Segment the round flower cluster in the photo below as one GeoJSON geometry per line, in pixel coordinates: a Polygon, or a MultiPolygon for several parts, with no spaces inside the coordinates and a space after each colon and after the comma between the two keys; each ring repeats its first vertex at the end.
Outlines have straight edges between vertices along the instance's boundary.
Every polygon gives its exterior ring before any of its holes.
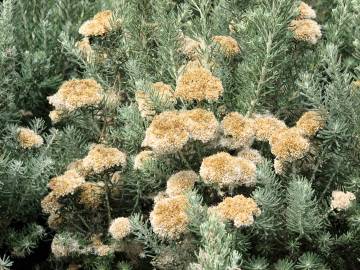
{"type": "Polygon", "coordinates": [[[191,138],[194,140],[198,140],[204,143],[208,142],[214,139],[218,130],[218,122],[213,113],[209,111],[199,108],[191,110],[182,112],[181,114],[184,120],[184,124],[186,129],[189,133],[191,138]]]}
{"type": "Polygon", "coordinates": [[[331,209],[344,210],[348,209],[351,205],[353,200],[354,201],[356,199],[355,195],[351,192],[334,191],[332,192],[331,209]]]}
{"type": "Polygon", "coordinates": [[[84,182],[79,188],[80,192],[79,197],[79,203],[90,209],[95,209],[99,207],[101,205],[103,196],[104,196],[104,189],[99,183],[89,182],[84,182]]]}
{"type": "Polygon", "coordinates": [[[189,65],[185,70],[183,74],[179,77],[175,91],[175,96],[184,99],[182,100],[193,101],[191,100],[201,101],[205,100],[214,101],[219,99],[223,92],[223,87],[221,81],[216,77],[211,74],[211,72],[203,67],[196,65],[189,65]]]}
{"type": "Polygon", "coordinates": [[[172,153],[181,150],[188,141],[190,139],[199,140],[205,143],[215,138],[218,128],[218,123],[212,112],[201,109],[194,109],[187,111],[167,111],[155,116],[145,134],[145,138],[142,144],[143,147],[151,147],[156,154],[161,154],[172,153]]]}
{"type": "Polygon", "coordinates": [[[200,170],[200,175],[203,181],[207,183],[217,184],[221,186],[243,185],[248,186],[254,184],[256,179],[256,165],[251,161],[243,158],[231,156],[229,153],[221,152],[214,155],[204,158],[201,165],[200,170]]]}
{"type": "Polygon", "coordinates": [[[84,22],[79,29],[79,33],[84,36],[86,37],[93,36],[102,36],[111,31],[111,29],[112,11],[108,10],[97,13],[97,14],[91,19],[84,22]]]}
{"type": "Polygon", "coordinates": [[[53,95],[48,97],[49,103],[55,107],[55,112],[50,113],[50,116],[53,122],[56,122],[63,112],[66,111],[70,112],[82,107],[87,106],[99,104],[103,97],[103,89],[95,80],[91,79],[84,79],[80,80],[74,79],[65,82],[61,85],[57,93],[53,95]]]}
{"type": "Polygon", "coordinates": [[[26,128],[19,128],[17,131],[17,139],[21,147],[25,149],[37,148],[43,145],[44,141],[42,137],[34,132],[33,130],[26,128]]]}
{"type": "Polygon", "coordinates": [[[196,173],[194,171],[188,170],[186,171],[180,171],[174,174],[168,179],[166,191],[167,195],[171,197],[183,194],[188,191],[189,191],[193,188],[194,184],[198,177],[196,173]]]}
{"type": "Polygon", "coordinates": [[[111,224],[109,228],[109,232],[114,239],[119,240],[123,239],[125,237],[130,234],[131,230],[131,226],[130,221],[128,218],[122,217],[121,217],[114,219],[111,223],[111,224]]]}
{"type": "Polygon", "coordinates": [[[298,18],[301,19],[315,19],[316,17],[316,13],[314,9],[304,2],[301,2],[299,6],[299,14],[298,18]]]}
{"type": "Polygon", "coordinates": [[[154,232],[162,238],[175,239],[179,238],[180,235],[186,231],[188,223],[188,217],[186,211],[188,204],[188,200],[185,195],[181,195],[173,197],[166,198],[159,200],[155,203],[153,211],[150,214],[150,222],[152,226],[154,232]]]}
{"type": "Polygon", "coordinates": [[[318,41],[322,36],[321,30],[321,26],[315,21],[310,19],[303,19],[299,20],[292,20],[290,24],[290,29],[293,33],[295,39],[299,41],[303,41],[312,44],[316,44],[318,41]]]}
{"type": "Polygon", "coordinates": [[[137,154],[134,159],[134,169],[137,170],[141,170],[144,168],[145,164],[151,161],[152,160],[154,160],[154,152],[149,150],[144,150],[137,154]]]}
{"type": "Polygon", "coordinates": [[[242,195],[238,195],[234,197],[227,197],[220,203],[216,206],[209,208],[209,212],[214,214],[223,220],[230,220],[234,221],[234,226],[238,228],[244,226],[248,226],[253,224],[254,220],[253,216],[260,216],[261,212],[256,203],[252,198],[247,198],[242,195]]]}
{"type": "Polygon", "coordinates": [[[90,44],[89,39],[87,36],[80,41],[76,42],[75,46],[80,52],[81,56],[85,58],[87,62],[91,62],[92,57],[94,52],[90,44]]]}
{"type": "Polygon", "coordinates": [[[107,256],[113,252],[113,248],[110,246],[103,243],[99,234],[95,234],[91,236],[91,244],[85,249],[84,253],[88,253],[91,252],[96,255],[99,256],[107,256]]]}
{"type": "Polygon", "coordinates": [[[200,42],[193,39],[187,36],[183,35],[182,34],[180,38],[180,42],[181,48],[180,46],[179,51],[185,55],[191,60],[196,60],[199,56],[202,46],[200,42]]]}
{"type": "Polygon", "coordinates": [[[278,132],[287,128],[286,124],[282,121],[272,116],[268,115],[256,115],[254,119],[254,127],[256,139],[260,141],[269,141],[273,134],[278,132]]]}
{"type": "Polygon", "coordinates": [[[322,116],[319,112],[313,111],[308,111],[310,112],[305,112],[297,122],[296,125],[297,129],[298,128],[302,131],[304,135],[309,136],[314,136],[320,129],[324,127],[325,122],[322,116]]]}
{"type": "MultiPolygon", "coordinates": [[[[140,90],[135,93],[135,99],[138,105],[138,108],[143,118],[152,117],[154,116],[156,112],[155,109],[155,105],[151,94],[140,90]]],[[[154,97],[157,98],[160,103],[164,104],[171,103],[175,103],[176,101],[175,97],[174,96],[174,92],[171,86],[162,82],[158,82],[153,84],[152,83],[152,88],[154,97]]]]}
{"type": "Polygon", "coordinates": [[[259,152],[259,151],[250,148],[246,148],[238,152],[237,156],[244,159],[251,161],[256,164],[262,162],[263,158],[259,152]]]}
{"type": "Polygon", "coordinates": [[[245,117],[240,114],[236,112],[233,112],[226,115],[221,123],[221,126],[224,137],[221,139],[220,144],[225,147],[232,149],[235,149],[243,147],[249,147],[252,143],[255,137],[253,136],[255,135],[253,121],[252,119],[245,117]]]}
{"type": "Polygon", "coordinates": [[[233,38],[229,36],[214,36],[212,39],[214,43],[216,43],[220,48],[220,49],[224,54],[225,55],[229,57],[232,57],[236,55],[240,52],[240,48],[236,40],[233,38]]]}
{"type": "Polygon", "coordinates": [[[117,166],[126,167],[126,155],[122,152],[116,148],[108,147],[102,144],[94,144],[91,148],[86,157],[82,160],[82,165],[85,170],[91,171],[95,173],[100,173],[110,168],[117,166]]]}
{"type": "Polygon", "coordinates": [[[85,178],[81,176],[74,170],[68,170],[62,175],[52,178],[48,184],[48,186],[58,198],[66,195],[69,194],[73,194],[76,189],[84,183],[85,183],[85,178]]]}

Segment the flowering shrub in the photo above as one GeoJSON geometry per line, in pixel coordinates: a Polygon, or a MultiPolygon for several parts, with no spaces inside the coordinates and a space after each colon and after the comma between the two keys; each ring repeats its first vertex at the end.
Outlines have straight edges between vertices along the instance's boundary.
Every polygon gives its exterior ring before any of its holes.
{"type": "MultiPolygon", "coordinates": [[[[48,58],[57,60],[52,85],[44,73],[40,78],[48,88],[31,87],[31,97],[16,100],[23,76],[38,80],[30,69],[18,70],[29,59],[15,56],[28,35],[21,37],[24,26],[19,26],[14,12],[25,5],[23,0],[4,0],[2,6],[0,24],[9,37],[0,34],[0,63],[4,77],[0,90],[2,118],[0,173],[0,196],[2,213],[0,245],[16,264],[33,252],[37,255],[39,243],[50,243],[47,258],[34,268],[41,269],[190,269],[194,270],[277,269],[359,269],[359,245],[360,146],[360,93],[359,89],[360,31],[360,1],[354,0],[305,2],[284,0],[230,1],[196,0],[174,1],[114,1],[49,1],[49,15],[56,17],[51,25],[33,26],[25,29],[41,36],[44,27],[57,27],[56,45],[60,48],[49,50],[48,58]],[[71,27],[61,23],[62,16],[71,16],[74,23],[71,27]],[[32,99],[40,99],[31,107],[32,99]]],[[[20,18],[26,26],[29,15],[24,11],[20,18]]],[[[0,268],[10,264],[5,256],[0,268]]]]}

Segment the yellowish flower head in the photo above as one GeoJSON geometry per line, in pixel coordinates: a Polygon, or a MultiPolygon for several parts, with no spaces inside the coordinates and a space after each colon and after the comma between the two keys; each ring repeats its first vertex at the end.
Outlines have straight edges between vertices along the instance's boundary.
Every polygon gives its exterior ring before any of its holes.
{"type": "Polygon", "coordinates": [[[90,175],[88,174],[92,171],[88,168],[85,168],[83,164],[83,160],[81,159],[79,159],[72,162],[67,166],[67,170],[74,170],[80,175],[86,177],[84,176],[90,175]]]}
{"type": "Polygon", "coordinates": [[[116,148],[109,147],[102,144],[97,144],[92,146],[88,154],[83,160],[83,167],[88,170],[90,170],[96,173],[100,173],[110,168],[117,166],[126,167],[126,155],[122,152],[116,148]]]}
{"type": "Polygon", "coordinates": [[[91,19],[84,22],[79,29],[79,33],[84,36],[86,37],[93,36],[102,36],[111,31],[111,29],[112,11],[108,10],[97,13],[97,14],[91,19]]]}
{"type": "Polygon", "coordinates": [[[254,162],[256,164],[260,163],[263,159],[263,158],[259,152],[259,151],[250,148],[246,148],[238,152],[237,156],[244,159],[254,162]]]}
{"type": "Polygon", "coordinates": [[[254,126],[256,139],[260,141],[266,141],[270,140],[270,139],[274,133],[277,133],[282,130],[287,129],[287,128],[286,124],[282,121],[272,116],[263,116],[259,115],[254,118],[254,126]]]}
{"type": "Polygon", "coordinates": [[[96,105],[102,100],[103,96],[103,89],[95,80],[91,79],[83,79],[81,80],[75,79],[64,82],[60,87],[57,93],[53,95],[48,97],[49,103],[53,105],[56,110],[72,111],[78,108],[86,106],[96,105]]]}
{"type": "Polygon", "coordinates": [[[17,132],[17,139],[21,147],[25,149],[37,148],[43,145],[44,141],[42,137],[34,132],[33,130],[26,128],[19,128],[17,132]]]}
{"type": "Polygon", "coordinates": [[[186,231],[188,223],[188,217],[186,211],[188,205],[188,201],[186,196],[181,195],[173,197],[169,198],[166,198],[155,203],[153,211],[150,214],[150,222],[152,226],[154,232],[162,238],[177,239],[180,235],[186,231]]]}
{"type": "Polygon", "coordinates": [[[232,57],[236,55],[240,52],[240,48],[236,40],[230,36],[215,36],[211,39],[220,47],[221,50],[224,54],[225,55],[229,57],[232,57]]]}
{"type": "Polygon", "coordinates": [[[217,206],[209,208],[209,212],[214,214],[219,217],[223,220],[229,220],[234,221],[234,224],[237,228],[253,224],[254,220],[253,216],[260,216],[261,212],[256,203],[252,198],[247,198],[242,195],[238,195],[234,197],[227,197],[220,203],[217,206]]]}
{"type": "Polygon", "coordinates": [[[88,250],[92,251],[95,255],[100,256],[100,257],[107,256],[113,252],[113,251],[112,247],[103,243],[99,234],[93,234],[91,238],[91,243],[89,247],[88,246],[88,250]]]}
{"type": "Polygon", "coordinates": [[[130,234],[131,230],[131,226],[130,221],[128,218],[122,217],[121,217],[114,219],[111,223],[111,224],[109,228],[109,232],[114,239],[119,240],[123,239],[125,237],[130,234]]]}
{"type": "Polygon", "coordinates": [[[320,129],[324,127],[325,122],[322,116],[319,112],[314,111],[311,111],[304,113],[298,121],[297,120],[296,127],[298,128],[302,131],[304,135],[309,136],[314,136],[320,129]]]}
{"type": "Polygon", "coordinates": [[[182,100],[193,101],[191,100],[201,101],[205,100],[214,101],[219,99],[223,92],[223,87],[221,81],[216,77],[212,75],[210,71],[200,66],[194,65],[189,65],[185,70],[183,74],[179,77],[175,91],[175,96],[184,99],[182,100]]]}
{"type": "Polygon", "coordinates": [[[50,111],[49,115],[49,119],[50,118],[52,123],[55,124],[59,122],[60,122],[61,119],[63,114],[64,114],[64,112],[60,110],[52,110],[54,111],[50,111]]]}
{"type": "Polygon", "coordinates": [[[137,170],[142,170],[144,167],[144,165],[152,160],[154,160],[154,152],[149,150],[146,150],[142,151],[138,154],[135,156],[134,161],[134,169],[137,170]]]}
{"type": "Polygon", "coordinates": [[[225,147],[232,149],[237,149],[243,147],[248,147],[253,143],[255,133],[254,130],[253,120],[243,116],[237,112],[233,112],[226,115],[223,120],[221,124],[222,131],[224,136],[225,137],[221,139],[220,144],[225,147]]]}
{"type": "Polygon", "coordinates": [[[201,165],[200,170],[200,175],[203,181],[207,183],[217,184],[221,186],[227,186],[242,185],[249,186],[254,184],[256,179],[256,165],[252,162],[245,159],[232,156],[228,153],[224,152],[221,152],[214,155],[204,158],[201,165]]]}
{"type": "Polygon", "coordinates": [[[41,204],[42,211],[47,214],[49,214],[57,212],[62,206],[63,205],[58,202],[58,197],[55,192],[50,192],[49,194],[42,199],[41,204]]]}
{"type": "Polygon", "coordinates": [[[198,108],[192,110],[181,112],[185,126],[190,135],[190,138],[194,140],[199,140],[204,143],[209,141],[215,139],[218,129],[218,122],[213,113],[209,111],[202,109],[198,108]]]}
{"type": "Polygon", "coordinates": [[[76,189],[82,184],[86,182],[85,181],[84,177],[80,176],[75,170],[68,170],[62,175],[52,178],[49,183],[48,186],[53,192],[57,197],[65,196],[65,195],[69,194],[73,194],[76,189]]]}
{"type": "Polygon", "coordinates": [[[104,188],[100,185],[96,183],[92,182],[84,182],[79,188],[80,191],[79,196],[79,203],[85,206],[86,208],[91,209],[95,209],[99,207],[101,205],[104,194],[104,188]]]}
{"type": "Polygon", "coordinates": [[[87,62],[91,62],[92,57],[94,52],[90,44],[89,39],[90,38],[85,37],[80,41],[76,42],[75,46],[80,52],[81,56],[85,58],[87,62]]]}
{"type": "Polygon", "coordinates": [[[331,208],[334,209],[341,210],[345,210],[349,208],[354,200],[356,199],[355,195],[351,192],[333,191],[332,193],[331,208]]]}
{"type": "Polygon", "coordinates": [[[275,158],[277,159],[274,160],[274,169],[275,173],[279,175],[283,175],[285,171],[285,167],[286,165],[284,161],[280,159],[275,158]]]}
{"type": "Polygon", "coordinates": [[[181,195],[189,191],[193,188],[194,184],[198,177],[196,173],[195,172],[190,170],[185,170],[187,171],[180,171],[174,174],[168,179],[167,184],[166,193],[171,197],[178,196],[176,195],[181,195]]]}
{"type": "Polygon", "coordinates": [[[303,158],[305,154],[309,151],[310,147],[310,143],[308,139],[302,136],[301,130],[297,128],[291,128],[279,132],[274,134],[270,139],[271,151],[276,157],[278,159],[283,161],[290,162],[303,158]]]}
{"type": "Polygon", "coordinates": [[[172,153],[181,150],[187,142],[189,138],[189,134],[186,129],[183,121],[181,117],[178,112],[174,111],[166,111],[154,117],[152,122],[146,131],[144,140],[141,146],[147,147],[151,147],[153,151],[157,154],[161,154],[172,153]]]}
{"type": "Polygon", "coordinates": [[[295,39],[299,41],[303,41],[312,44],[316,44],[318,41],[322,36],[321,30],[321,26],[315,21],[310,19],[303,19],[301,20],[295,20],[291,21],[290,25],[290,29],[293,33],[295,39]]]}
{"type": "Polygon", "coordinates": [[[299,19],[315,19],[316,17],[316,13],[314,9],[304,2],[301,2],[299,6],[299,19]]]}

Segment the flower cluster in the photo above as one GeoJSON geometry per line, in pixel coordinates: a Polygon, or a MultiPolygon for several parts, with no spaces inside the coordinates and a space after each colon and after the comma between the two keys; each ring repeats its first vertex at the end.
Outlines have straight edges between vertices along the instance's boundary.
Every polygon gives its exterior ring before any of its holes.
{"type": "Polygon", "coordinates": [[[79,197],[79,203],[90,209],[94,209],[98,208],[101,204],[104,196],[105,191],[103,186],[99,183],[91,182],[86,182],[82,184],[81,184],[79,188],[80,192],[79,197]]]}
{"type": "Polygon", "coordinates": [[[145,138],[142,144],[143,147],[151,147],[154,152],[158,154],[163,154],[175,152],[181,150],[188,141],[189,139],[198,140],[203,142],[207,142],[215,138],[218,128],[218,123],[213,113],[202,109],[195,109],[187,111],[167,111],[155,116],[149,127],[146,131],[145,138]]]}
{"type": "Polygon", "coordinates": [[[87,36],[80,41],[76,42],[75,46],[80,52],[83,58],[84,57],[88,63],[89,62],[90,62],[94,53],[94,52],[90,44],[89,38],[87,36]]]}
{"type": "Polygon", "coordinates": [[[296,127],[298,128],[302,131],[305,136],[314,136],[320,129],[324,127],[325,122],[323,117],[319,112],[315,111],[310,111],[305,113],[304,113],[298,121],[297,120],[296,127]]]}
{"type": "Polygon", "coordinates": [[[175,197],[165,198],[157,201],[154,206],[153,210],[150,214],[150,222],[152,226],[154,232],[163,238],[173,239],[177,239],[180,235],[186,231],[189,220],[186,211],[188,204],[188,200],[185,195],[180,195],[175,197]]]}
{"type": "Polygon", "coordinates": [[[332,193],[331,208],[334,209],[341,210],[345,210],[349,208],[354,200],[356,199],[355,195],[351,192],[333,191],[332,193]]]}
{"type": "Polygon", "coordinates": [[[259,151],[250,148],[246,148],[238,152],[237,156],[244,159],[251,161],[256,164],[261,163],[263,159],[263,158],[259,152],[259,151]]]}
{"type": "Polygon", "coordinates": [[[201,165],[200,170],[200,175],[203,181],[207,183],[217,184],[220,186],[226,186],[243,185],[248,186],[254,184],[256,179],[256,165],[252,161],[239,157],[235,157],[226,152],[221,152],[214,155],[204,158],[201,165]]]}
{"type": "Polygon", "coordinates": [[[109,32],[111,29],[112,11],[108,10],[104,11],[102,11],[98,13],[91,19],[84,22],[79,29],[79,33],[84,36],[86,37],[93,36],[102,36],[109,32]]]}
{"type": "Polygon", "coordinates": [[[134,169],[137,170],[141,170],[144,168],[145,164],[151,161],[152,160],[154,160],[154,152],[149,150],[144,150],[137,154],[134,159],[134,169]]]}
{"type": "Polygon", "coordinates": [[[316,17],[316,13],[314,9],[304,2],[301,2],[299,6],[299,14],[298,18],[301,19],[315,19],[316,17]]]}
{"type": "Polygon", "coordinates": [[[175,96],[183,99],[184,100],[190,101],[194,100],[199,101],[207,100],[210,101],[214,101],[219,99],[223,92],[223,87],[221,81],[216,77],[212,75],[210,71],[201,66],[197,65],[188,65],[182,75],[178,79],[175,91],[175,96]]]}
{"type": "Polygon", "coordinates": [[[82,161],[82,166],[85,170],[94,172],[95,173],[100,173],[110,168],[117,166],[126,167],[126,155],[122,152],[116,148],[108,147],[102,144],[94,144],[91,148],[87,155],[82,161]]]}
{"type": "Polygon", "coordinates": [[[243,147],[250,147],[255,137],[255,134],[253,124],[253,120],[249,118],[245,117],[240,114],[236,112],[232,112],[225,116],[221,124],[222,131],[224,136],[219,143],[223,146],[232,149],[237,149],[243,147]]]}
{"type": "Polygon", "coordinates": [[[109,232],[114,239],[119,240],[123,239],[125,237],[130,234],[131,230],[131,226],[130,221],[128,218],[122,217],[121,217],[114,219],[111,223],[111,224],[109,228],[109,232]]]}
{"type": "Polygon", "coordinates": [[[55,111],[51,112],[50,115],[51,119],[55,122],[58,121],[62,113],[66,111],[70,112],[82,107],[94,105],[99,104],[103,97],[103,89],[95,80],[91,79],[74,79],[65,82],[61,85],[57,93],[53,95],[48,97],[49,103],[55,107],[55,111]]]}
{"type": "Polygon", "coordinates": [[[191,60],[196,60],[199,56],[202,46],[202,45],[200,42],[193,39],[189,37],[182,34],[180,37],[180,42],[179,42],[181,46],[179,49],[179,51],[185,55],[191,60]]]}
{"type": "Polygon", "coordinates": [[[255,115],[254,120],[254,127],[256,139],[260,141],[269,141],[273,134],[278,132],[287,128],[286,124],[282,121],[270,115],[255,115]]]}
{"type": "Polygon", "coordinates": [[[33,130],[26,128],[19,128],[17,132],[17,139],[21,147],[25,149],[37,148],[43,145],[44,141],[42,137],[34,132],[33,130]]]}
{"type": "MultiPolygon", "coordinates": [[[[138,108],[140,112],[142,117],[146,118],[154,116],[156,112],[155,109],[155,105],[153,100],[152,99],[151,94],[140,90],[135,93],[135,99],[138,105],[138,108]]],[[[160,103],[164,104],[171,103],[175,103],[176,101],[175,97],[174,96],[174,92],[171,86],[162,82],[158,82],[153,84],[152,83],[152,88],[154,96],[157,98],[160,103]]]]}
{"type": "Polygon", "coordinates": [[[214,36],[212,39],[214,43],[215,43],[219,46],[221,51],[223,52],[225,56],[230,57],[232,57],[236,55],[240,52],[240,48],[236,40],[233,38],[229,36],[214,36]]]}
{"type": "Polygon", "coordinates": [[[254,220],[253,216],[260,216],[261,212],[256,203],[252,198],[247,198],[242,195],[238,195],[234,197],[227,197],[220,203],[216,206],[209,208],[209,212],[214,214],[223,220],[230,220],[234,221],[234,226],[238,228],[244,226],[248,226],[253,224],[254,220]]]}
{"type": "Polygon", "coordinates": [[[194,184],[198,177],[196,173],[194,171],[188,170],[186,171],[180,171],[176,173],[169,178],[167,182],[166,194],[171,197],[172,197],[183,194],[188,191],[189,191],[193,188],[194,184]]]}

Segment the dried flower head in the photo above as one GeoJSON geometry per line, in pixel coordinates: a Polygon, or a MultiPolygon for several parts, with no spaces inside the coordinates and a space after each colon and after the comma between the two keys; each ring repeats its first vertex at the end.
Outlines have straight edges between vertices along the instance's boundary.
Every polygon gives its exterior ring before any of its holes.
{"type": "Polygon", "coordinates": [[[103,243],[99,234],[93,234],[91,238],[91,243],[89,247],[89,248],[94,254],[102,257],[103,256],[107,256],[113,252],[113,248],[110,246],[103,243]]]}
{"type": "Polygon", "coordinates": [[[55,124],[59,122],[60,122],[61,119],[64,113],[63,111],[59,110],[52,110],[54,111],[50,111],[49,116],[50,119],[53,124],[55,124]]]}
{"type": "Polygon", "coordinates": [[[200,42],[193,39],[187,36],[183,35],[180,38],[180,42],[181,48],[180,46],[179,51],[188,57],[189,59],[194,60],[198,58],[201,50],[202,46],[200,42]]]}
{"type": "Polygon", "coordinates": [[[221,152],[214,155],[204,158],[201,165],[200,170],[200,176],[204,182],[209,183],[217,184],[221,186],[238,185],[254,185],[256,178],[256,165],[252,162],[245,159],[232,156],[228,153],[224,152],[221,152]]]}
{"type": "Polygon", "coordinates": [[[21,147],[25,149],[37,148],[43,145],[44,141],[42,137],[34,132],[33,130],[26,128],[19,128],[17,131],[17,139],[21,147]]]}
{"type": "Polygon", "coordinates": [[[166,111],[154,117],[152,122],[146,131],[144,140],[141,146],[147,147],[151,147],[155,153],[160,154],[170,153],[178,151],[186,144],[189,138],[189,134],[186,129],[183,121],[178,112],[174,111],[166,111]]]}
{"type": "Polygon", "coordinates": [[[82,40],[75,43],[75,47],[80,51],[81,56],[85,58],[87,62],[91,62],[92,57],[94,52],[90,44],[89,40],[90,39],[86,37],[82,39],[82,40]]]}
{"type": "Polygon", "coordinates": [[[88,168],[85,168],[83,164],[83,160],[81,159],[77,159],[79,160],[75,160],[69,164],[68,163],[67,170],[75,170],[79,175],[83,176],[87,176],[92,171],[88,168]]]}
{"type": "Polygon", "coordinates": [[[320,129],[324,127],[325,122],[322,116],[319,112],[315,111],[310,111],[303,114],[296,124],[297,128],[301,129],[304,135],[309,136],[314,136],[320,129]]]}
{"type": "Polygon", "coordinates": [[[110,168],[117,166],[126,167],[126,155],[122,152],[116,148],[109,147],[102,144],[94,144],[91,148],[87,156],[83,160],[83,167],[96,173],[100,173],[110,168]]]}
{"type": "Polygon", "coordinates": [[[114,219],[111,223],[111,224],[109,228],[109,232],[114,239],[119,240],[123,239],[125,237],[130,234],[131,230],[131,226],[130,221],[128,218],[122,217],[121,217],[114,219]]]}
{"type": "Polygon", "coordinates": [[[295,40],[307,42],[311,44],[316,44],[318,41],[322,36],[321,30],[321,26],[315,21],[310,19],[304,19],[300,20],[295,20],[291,21],[290,26],[290,30],[293,32],[295,40]]]}
{"type": "Polygon", "coordinates": [[[274,167],[275,173],[279,175],[283,175],[285,171],[285,165],[286,167],[285,161],[276,158],[274,161],[274,167]]]}
{"type": "Polygon", "coordinates": [[[316,17],[316,13],[314,9],[304,2],[301,2],[299,6],[299,19],[315,19],[316,17]]]}
{"type": "Polygon", "coordinates": [[[58,202],[58,197],[55,192],[50,192],[49,194],[42,199],[41,204],[42,211],[47,214],[49,214],[57,212],[62,206],[63,205],[58,202]]]}
{"type": "Polygon", "coordinates": [[[218,122],[213,113],[209,111],[202,109],[198,108],[193,110],[185,111],[181,113],[186,128],[190,135],[191,139],[195,140],[199,140],[204,143],[209,141],[215,139],[218,129],[218,122]]]}
{"type": "Polygon", "coordinates": [[[333,191],[332,193],[331,208],[334,209],[340,210],[344,210],[348,209],[351,205],[353,200],[357,199],[356,198],[355,195],[351,192],[333,191]]]}
{"type": "Polygon", "coordinates": [[[143,169],[145,164],[149,163],[150,161],[154,160],[154,152],[149,150],[145,150],[143,151],[142,151],[138,154],[135,156],[134,161],[134,169],[137,170],[141,170],[143,169]]]}
{"type": "Polygon", "coordinates": [[[180,235],[186,231],[188,222],[188,217],[186,211],[188,205],[188,201],[186,196],[181,195],[173,197],[169,198],[166,198],[155,203],[153,211],[150,214],[150,221],[154,232],[163,238],[175,239],[179,237],[180,235]]]}
{"type": "Polygon", "coordinates": [[[253,120],[243,116],[236,112],[231,112],[225,116],[221,124],[222,131],[224,136],[225,137],[221,139],[220,144],[225,147],[232,149],[235,149],[243,147],[248,147],[253,143],[255,133],[253,125],[253,120]]]}
{"type": "Polygon", "coordinates": [[[84,177],[80,176],[75,170],[68,170],[62,175],[52,178],[49,183],[48,186],[53,192],[55,195],[59,197],[64,196],[68,194],[73,194],[76,189],[82,184],[86,181],[85,180],[84,177]]]}
{"type": "Polygon", "coordinates": [[[112,11],[108,10],[97,13],[92,19],[91,19],[84,22],[79,29],[79,33],[84,36],[86,37],[93,36],[100,36],[104,35],[110,31],[111,31],[111,29],[112,11]]]}
{"type": "Polygon", "coordinates": [[[167,184],[166,193],[171,197],[183,194],[189,191],[193,188],[194,184],[198,177],[196,173],[194,171],[190,170],[185,170],[187,171],[180,171],[174,174],[168,179],[167,184]]]}
{"type": "Polygon", "coordinates": [[[297,128],[291,128],[279,132],[273,135],[270,140],[271,152],[275,155],[277,159],[284,161],[291,162],[302,158],[310,149],[310,145],[309,140],[302,136],[301,131],[297,128]]]}
{"type": "Polygon", "coordinates": [[[194,100],[200,101],[205,100],[218,100],[223,92],[223,87],[221,81],[216,77],[212,75],[210,71],[200,66],[194,65],[188,65],[183,74],[179,78],[176,88],[175,92],[175,96],[189,101],[194,100]]]}
{"type": "Polygon", "coordinates": [[[238,228],[244,226],[248,226],[253,224],[254,220],[253,216],[260,216],[261,212],[256,203],[252,198],[247,198],[242,195],[238,195],[234,197],[228,197],[223,200],[223,202],[219,203],[217,206],[209,208],[210,213],[213,213],[219,217],[223,220],[230,220],[234,221],[234,225],[238,228]]]}
{"type": "Polygon", "coordinates": [[[104,196],[104,188],[100,185],[96,183],[92,182],[84,182],[79,188],[80,193],[79,194],[79,203],[85,206],[86,208],[91,209],[95,209],[99,207],[101,205],[103,196],[104,196]]]}
{"type": "Polygon", "coordinates": [[[237,156],[244,159],[254,162],[256,164],[260,163],[263,159],[263,158],[259,152],[259,151],[250,148],[246,148],[238,152],[237,156]]]}
{"type": "Polygon", "coordinates": [[[215,36],[211,39],[220,47],[220,49],[224,54],[225,55],[229,57],[232,57],[236,55],[240,52],[240,48],[236,40],[230,36],[215,36]]]}
{"type": "Polygon", "coordinates": [[[272,116],[263,116],[259,115],[254,118],[254,126],[256,139],[260,141],[268,141],[274,133],[276,133],[287,128],[286,124],[282,121],[272,116]]]}
{"type": "Polygon", "coordinates": [[[78,108],[86,106],[95,105],[99,103],[103,97],[103,89],[95,80],[91,79],[84,79],[80,80],[74,79],[65,82],[61,85],[57,93],[53,95],[48,97],[49,103],[53,105],[56,110],[72,111],[78,108]]]}

